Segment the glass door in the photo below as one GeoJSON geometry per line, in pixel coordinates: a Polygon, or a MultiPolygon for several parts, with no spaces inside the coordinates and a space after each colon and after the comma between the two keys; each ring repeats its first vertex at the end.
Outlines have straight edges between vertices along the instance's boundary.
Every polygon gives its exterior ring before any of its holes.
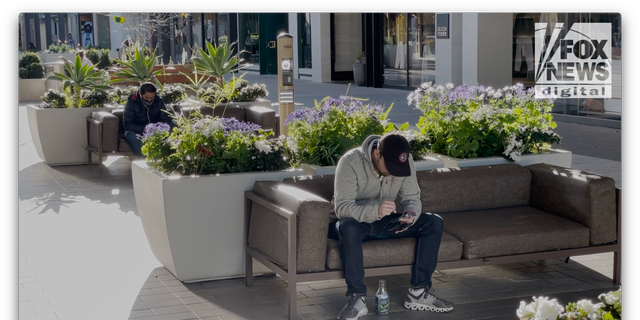
{"type": "Polygon", "coordinates": [[[384,22],[383,61],[383,80],[385,85],[402,86],[407,86],[407,51],[408,47],[407,40],[407,13],[384,13],[384,22]]]}
{"type": "Polygon", "coordinates": [[[353,66],[359,54],[363,51],[362,46],[362,14],[358,13],[331,13],[331,40],[332,75],[331,77],[332,81],[353,80],[353,66]]]}
{"type": "Polygon", "coordinates": [[[409,77],[409,86],[414,87],[419,87],[421,83],[430,81],[435,83],[435,57],[435,13],[411,13],[410,16],[408,31],[408,45],[409,53],[408,57],[409,77]]]}

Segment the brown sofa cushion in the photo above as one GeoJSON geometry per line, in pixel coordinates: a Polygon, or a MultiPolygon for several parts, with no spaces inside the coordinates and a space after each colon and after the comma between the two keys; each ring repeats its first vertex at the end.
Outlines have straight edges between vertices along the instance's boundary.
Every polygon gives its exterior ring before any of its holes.
{"type": "MultiPolygon", "coordinates": [[[[326,243],[329,226],[329,214],[331,206],[329,202],[317,196],[277,181],[255,181],[253,191],[273,203],[293,212],[297,212],[297,272],[303,272],[324,271],[326,262],[326,243]]],[[[275,263],[286,269],[288,258],[287,223],[286,219],[254,202],[251,212],[251,222],[249,227],[248,246],[263,252],[272,258],[275,263]]]]}
{"type": "Polygon", "coordinates": [[[463,168],[447,168],[421,171],[417,172],[418,183],[421,190],[422,211],[437,213],[498,208],[525,205],[529,204],[531,189],[531,175],[530,171],[517,164],[500,164],[502,165],[483,166],[463,168]]]}
{"type": "Polygon", "coordinates": [[[118,133],[124,135],[124,124],[123,122],[124,108],[119,108],[112,111],[112,114],[118,117],[119,126],[118,131],[118,133]]]}
{"type": "Polygon", "coordinates": [[[460,240],[464,246],[463,257],[469,259],[527,253],[572,248],[585,247],[589,245],[589,228],[579,223],[527,206],[517,206],[508,208],[473,211],[441,213],[444,223],[444,230],[460,240]]]}
{"type": "MultiPolygon", "coordinates": [[[[363,242],[363,252],[364,268],[403,265],[413,264],[415,256],[415,250],[416,238],[403,238],[401,239],[375,240],[363,242]]],[[[444,232],[443,234],[438,255],[438,262],[459,260],[462,253],[462,243],[454,237],[444,232]]],[[[341,270],[342,266],[339,251],[339,240],[328,239],[327,246],[327,268],[341,270]]]]}
{"type": "MultiPolygon", "coordinates": [[[[105,153],[118,151],[118,133],[120,124],[120,120],[109,111],[95,111],[91,113],[91,118],[102,123],[102,149],[105,153]]],[[[92,125],[88,128],[92,131],[88,134],[91,140],[89,144],[97,148],[100,137],[98,138],[97,127],[92,125]]]]}
{"type": "Polygon", "coordinates": [[[283,183],[295,185],[296,187],[316,195],[328,201],[332,201],[334,190],[334,175],[318,175],[312,176],[309,175],[305,176],[301,176],[286,178],[283,181],[283,183]]]}
{"type": "Polygon", "coordinates": [[[533,173],[531,199],[531,206],[550,213],[582,223],[590,228],[590,244],[601,244],[615,241],[617,237],[616,230],[617,223],[616,218],[616,206],[615,183],[614,179],[596,174],[582,171],[543,164],[538,164],[525,167],[533,173]]]}
{"type": "Polygon", "coordinates": [[[119,151],[122,152],[132,152],[132,150],[130,146],[126,140],[127,139],[122,138],[120,139],[119,140],[119,151]]]}

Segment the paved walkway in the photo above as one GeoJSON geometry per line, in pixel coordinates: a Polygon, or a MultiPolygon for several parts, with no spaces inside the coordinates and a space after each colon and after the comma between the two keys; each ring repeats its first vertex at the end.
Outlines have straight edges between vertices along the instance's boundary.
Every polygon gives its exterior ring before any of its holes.
{"type": "MultiPolygon", "coordinates": [[[[24,320],[151,319],[155,320],[200,319],[286,319],[286,283],[277,276],[258,277],[253,288],[246,288],[241,279],[184,284],[177,280],[153,257],[147,242],[136,210],[129,161],[120,157],[109,158],[102,176],[98,176],[96,166],[49,167],[38,158],[30,136],[24,107],[19,107],[19,221],[19,319],[24,320]]],[[[455,311],[448,314],[419,313],[402,309],[400,305],[407,288],[409,275],[386,277],[391,297],[392,319],[513,319],[520,300],[530,300],[532,295],[551,295],[564,303],[584,298],[595,299],[599,293],[615,289],[610,280],[612,276],[612,253],[572,258],[568,265],[560,260],[537,261],[510,265],[447,270],[434,276],[434,286],[438,295],[457,303],[455,311]]],[[[297,287],[299,319],[334,319],[345,302],[343,281],[303,283],[297,287]]],[[[608,150],[607,156],[597,153],[597,148],[579,148],[578,139],[568,138],[561,147],[574,152],[573,167],[612,176],[618,186],[622,185],[619,152],[608,150]]],[[[620,145],[620,130],[569,124],[558,124],[582,138],[602,136],[602,145],[612,148],[620,145]]],[[[405,90],[375,89],[399,96],[406,95],[405,90]]],[[[378,278],[367,278],[368,286],[374,291],[378,278]]],[[[409,117],[409,111],[399,107],[397,115],[409,117]]],[[[345,85],[325,84],[320,89],[333,86],[344,90],[345,85]]],[[[366,302],[373,307],[371,296],[366,302]]],[[[378,316],[368,316],[363,319],[374,319],[378,316]]]]}

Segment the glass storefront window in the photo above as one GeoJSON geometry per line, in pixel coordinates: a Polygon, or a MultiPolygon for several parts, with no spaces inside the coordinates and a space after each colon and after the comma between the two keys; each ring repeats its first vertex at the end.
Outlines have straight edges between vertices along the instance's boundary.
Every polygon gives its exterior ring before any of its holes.
{"type": "Polygon", "coordinates": [[[299,68],[312,68],[311,47],[311,13],[298,13],[298,25],[299,49],[299,68]]]}
{"type": "Polygon", "coordinates": [[[406,13],[384,13],[384,34],[383,59],[384,73],[383,71],[384,84],[388,85],[407,86],[407,65],[406,61],[407,51],[407,22],[406,13]]]}
{"type": "Polygon", "coordinates": [[[194,13],[192,16],[192,21],[191,25],[192,31],[192,41],[191,45],[194,49],[197,48],[202,48],[204,44],[203,27],[202,14],[198,13],[194,13]]]}
{"type": "Polygon", "coordinates": [[[213,43],[213,39],[214,41],[216,36],[215,24],[216,26],[215,14],[213,13],[204,13],[203,20],[204,18],[204,38],[206,42],[213,43]]]}
{"type": "Polygon", "coordinates": [[[259,26],[258,13],[238,13],[238,24],[239,28],[238,33],[238,49],[247,51],[243,55],[241,65],[251,69],[259,70],[259,26]]]}
{"type": "Polygon", "coordinates": [[[512,84],[521,83],[528,87],[535,87],[535,52],[543,47],[535,42],[535,23],[548,23],[545,40],[550,39],[553,30],[557,23],[562,23],[563,26],[558,37],[563,38],[571,29],[574,23],[611,23],[611,55],[612,83],[611,98],[602,99],[592,98],[556,98],[552,112],[560,114],[620,120],[622,108],[621,98],[621,16],[617,13],[513,13],[512,78],[512,84]]]}
{"type": "Polygon", "coordinates": [[[435,13],[411,13],[410,18],[408,31],[409,65],[409,86],[414,87],[418,87],[422,83],[431,81],[435,83],[435,77],[436,73],[435,66],[435,13]]]}

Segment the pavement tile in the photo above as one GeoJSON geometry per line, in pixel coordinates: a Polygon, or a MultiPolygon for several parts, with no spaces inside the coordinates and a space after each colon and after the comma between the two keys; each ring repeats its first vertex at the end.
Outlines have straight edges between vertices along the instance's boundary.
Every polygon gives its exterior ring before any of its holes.
{"type": "Polygon", "coordinates": [[[150,309],[145,309],[141,310],[133,310],[129,316],[129,319],[144,317],[155,316],[156,314],[150,309]]]}
{"type": "Polygon", "coordinates": [[[164,307],[152,308],[151,310],[157,315],[173,314],[187,312],[192,311],[185,305],[180,305],[176,306],[172,306],[164,307]]]}

